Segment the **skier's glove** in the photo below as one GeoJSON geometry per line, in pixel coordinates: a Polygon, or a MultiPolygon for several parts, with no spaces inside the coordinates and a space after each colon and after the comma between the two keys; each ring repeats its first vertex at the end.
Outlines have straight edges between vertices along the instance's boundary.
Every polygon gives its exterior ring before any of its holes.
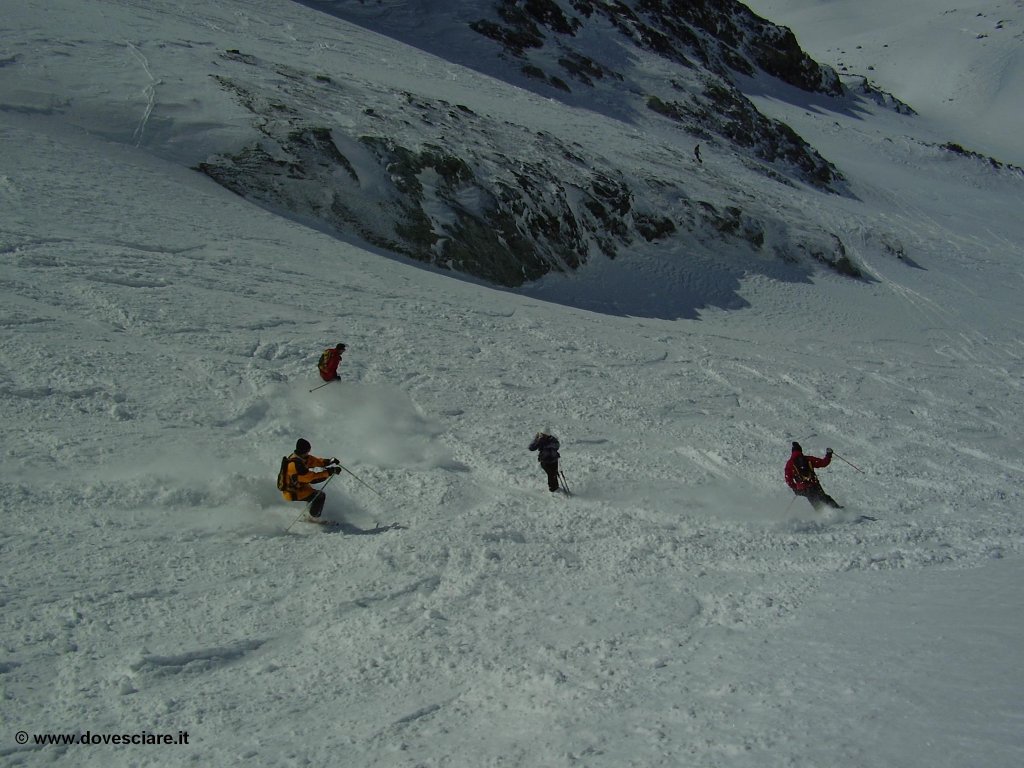
{"type": "Polygon", "coordinates": [[[341,468],[337,466],[332,466],[327,469],[328,472],[332,475],[337,475],[341,473],[341,468]]]}
{"type": "Polygon", "coordinates": [[[340,464],[340,462],[337,458],[333,457],[326,462],[327,466],[340,464]]]}
{"type": "Polygon", "coordinates": [[[826,448],[826,456],[830,456],[833,454],[833,450],[829,447],[830,448],[826,448]]]}

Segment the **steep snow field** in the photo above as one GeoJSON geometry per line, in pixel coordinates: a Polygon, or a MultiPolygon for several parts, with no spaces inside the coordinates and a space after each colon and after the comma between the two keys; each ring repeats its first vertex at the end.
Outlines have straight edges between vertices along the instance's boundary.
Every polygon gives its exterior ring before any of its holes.
{"type": "Polygon", "coordinates": [[[818,61],[833,66],[841,73],[866,77],[875,85],[900,97],[946,135],[946,140],[960,143],[1006,163],[1024,166],[1024,144],[1019,137],[1024,120],[1024,4],[1019,0],[971,0],[961,3],[945,3],[934,0],[866,0],[857,3],[840,0],[753,0],[745,4],[758,14],[793,29],[803,48],[818,61]]]}
{"type": "MultiPolygon", "coordinates": [[[[673,766],[1015,766],[1024,763],[1022,432],[1024,365],[1021,319],[1024,177],[936,147],[948,139],[1016,163],[981,112],[974,128],[937,100],[927,111],[895,82],[878,82],[923,113],[914,119],[871,106],[810,103],[767,82],[750,83],[760,107],[789,122],[852,180],[849,200],[735,177],[740,164],[712,152],[694,173],[711,196],[720,179],[775,198],[793,220],[812,215],[832,224],[871,276],[861,283],[824,272],[802,281],[784,264],[726,286],[703,279],[682,241],[510,293],[458,279],[335,239],[252,206],[186,167],[247,132],[240,115],[207,84],[210,52],[234,48],[279,58],[304,57],[358,80],[451,96],[478,111],[507,116],[656,164],[670,139],[557,105],[293,4],[225,1],[199,9],[175,2],[57,2],[4,5],[9,33],[0,44],[0,406],[4,449],[0,459],[0,756],[6,765],[673,766]],[[301,522],[273,485],[278,462],[300,435],[351,470],[330,482],[326,514],[343,524],[330,532],[301,522]],[[830,445],[841,457],[819,475],[846,510],[817,515],[781,483],[790,440],[819,455],[830,445]],[[541,427],[558,434],[572,498],[550,495],[527,444],[541,427]],[[188,734],[188,744],[39,745],[39,734],[188,734]],[[310,393],[321,348],[346,341],[343,381],[310,393]]],[[[785,16],[812,54],[847,45],[853,2],[804,8],[814,42],[785,16]]],[[[927,52],[913,36],[886,50],[909,67],[927,52]]],[[[909,28],[920,9],[912,2],[887,28],[909,28]]],[[[1019,3],[1000,11],[1019,24],[1019,3]]]]}

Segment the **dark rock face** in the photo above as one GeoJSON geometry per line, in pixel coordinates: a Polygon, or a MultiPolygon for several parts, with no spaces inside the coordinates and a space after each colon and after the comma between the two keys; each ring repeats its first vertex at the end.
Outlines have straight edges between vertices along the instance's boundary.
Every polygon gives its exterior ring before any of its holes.
{"type": "MultiPolygon", "coordinates": [[[[638,45],[687,66],[693,61],[723,77],[730,77],[730,71],[752,76],[757,68],[803,90],[839,96],[842,87],[835,72],[814,62],[799,46],[791,31],[765,21],[737,0],[641,0],[613,2],[598,0],[573,0],[568,6],[583,19],[602,16],[638,45]]],[[[567,16],[559,3],[549,0],[534,0],[520,5],[512,0],[501,0],[498,12],[513,28],[532,27],[534,41],[539,35],[537,24],[559,35],[573,35],[585,22],[574,16],[567,16]]]]}
{"type": "MultiPolygon", "coordinates": [[[[234,80],[223,84],[261,120],[262,141],[237,153],[211,158],[197,169],[238,194],[269,208],[316,221],[339,232],[353,234],[374,245],[443,268],[457,270],[504,286],[517,286],[550,272],[577,269],[596,251],[613,258],[621,247],[641,238],[648,242],[672,235],[675,224],[637,201],[621,172],[547,134],[525,135],[519,127],[496,124],[463,107],[406,96],[401,114],[404,120],[433,126],[432,141],[406,147],[384,132],[352,135],[321,125],[309,125],[301,110],[281,110],[282,93],[268,101],[267,95],[234,80]],[[443,141],[446,135],[458,135],[460,155],[443,141]]],[[[311,78],[292,73],[299,92],[310,86],[311,78]]],[[[292,92],[285,98],[298,106],[298,93],[292,92]]],[[[370,124],[377,113],[364,111],[370,124]]]]}
{"type": "Polygon", "coordinates": [[[556,46],[562,55],[556,60],[565,77],[583,87],[594,87],[597,80],[622,81],[628,76],[578,51],[575,39],[585,28],[603,26],[633,45],[688,69],[688,77],[671,80],[672,87],[684,95],[681,99],[653,92],[647,96],[648,108],[680,124],[691,136],[705,138],[716,136],[747,151],[782,175],[793,174],[798,180],[831,192],[843,182],[839,172],[789,127],[764,117],[735,86],[735,76],[752,77],[760,70],[802,90],[838,97],[844,89],[835,70],[817,64],[801,49],[790,30],[769,23],[735,0],[636,0],[629,2],[531,0],[527,2],[500,0],[495,5],[497,18],[483,18],[470,25],[474,30],[500,44],[507,53],[524,61],[520,70],[533,79],[567,91],[572,89],[562,77],[545,71],[539,60],[545,46],[556,46]]]}
{"type": "MultiPolygon", "coordinates": [[[[300,71],[235,50],[223,53],[224,71],[215,77],[222,88],[250,112],[257,142],[208,159],[197,168],[236,193],[270,209],[417,260],[507,286],[517,286],[553,271],[572,271],[596,256],[614,258],[633,245],[691,238],[706,246],[709,238],[792,263],[815,260],[854,277],[859,273],[830,233],[774,235],[787,229],[766,206],[752,209],[748,194],[723,207],[696,198],[679,185],[686,173],[673,172],[674,181],[648,179],[572,141],[479,114],[468,107],[410,93],[388,92],[372,83],[349,84],[322,72],[300,71]],[[331,114],[347,115],[344,127],[331,122],[331,114]]],[[[732,0],[497,0],[490,4],[461,3],[478,17],[447,29],[494,52],[489,71],[571,103],[610,105],[611,117],[631,122],[656,121],[681,131],[687,152],[674,163],[686,167],[691,143],[698,139],[745,158],[746,167],[768,179],[792,187],[803,185],[827,194],[845,194],[845,181],[835,168],[786,125],[763,116],[736,86],[737,78],[770,75],[826,97],[843,91],[835,72],[808,59],[788,30],[770,24],[732,0]],[[604,52],[623,49],[662,63],[655,69],[670,76],[655,78],[630,65],[633,54],[609,59],[604,52]]],[[[387,34],[395,13],[412,12],[410,4],[393,3],[383,12],[356,0],[306,3],[387,34]]]]}

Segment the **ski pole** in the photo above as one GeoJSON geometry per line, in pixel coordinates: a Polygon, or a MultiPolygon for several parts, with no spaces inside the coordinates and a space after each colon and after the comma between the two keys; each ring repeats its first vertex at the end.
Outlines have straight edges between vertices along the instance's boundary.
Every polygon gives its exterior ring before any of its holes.
{"type": "MultiPolygon", "coordinates": [[[[299,522],[297,521],[308,512],[305,508],[289,525],[286,529],[284,533],[288,533],[295,522],[299,522]]],[[[308,509],[308,504],[307,507],[308,509]]]]}
{"type": "Polygon", "coordinates": [[[835,456],[849,465],[859,472],[864,473],[864,471],[837,453],[833,451],[833,455],[835,456]]]}
{"type": "Polygon", "coordinates": [[[311,393],[319,389],[328,385],[328,384],[333,383],[333,380],[332,380],[311,389],[308,391],[311,393]]]}
{"type": "Polygon", "coordinates": [[[302,517],[307,514],[311,504],[317,497],[329,484],[335,475],[331,475],[324,484],[321,489],[317,490],[317,492],[310,496],[309,500],[305,504],[303,511],[298,515],[286,529],[285,533],[288,533],[293,525],[302,517]]]}
{"type": "Polygon", "coordinates": [[[369,485],[360,478],[353,473],[347,468],[339,462],[336,464],[360,483],[379,496],[384,497],[375,489],[369,485]]]}
{"type": "Polygon", "coordinates": [[[563,472],[560,469],[558,473],[561,479],[563,487],[565,488],[566,492],[571,494],[571,491],[568,485],[563,472]]]}

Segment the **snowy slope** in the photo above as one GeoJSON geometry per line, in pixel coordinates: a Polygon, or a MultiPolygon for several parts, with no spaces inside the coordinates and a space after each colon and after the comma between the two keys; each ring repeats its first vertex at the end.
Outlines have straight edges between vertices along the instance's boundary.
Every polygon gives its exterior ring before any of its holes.
{"type": "MultiPolygon", "coordinates": [[[[763,187],[790,220],[827,220],[869,271],[869,282],[777,264],[745,273],[707,246],[695,270],[678,243],[544,280],[519,292],[500,291],[347,243],[249,204],[188,167],[227,144],[249,140],[246,120],[208,81],[218,53],[237,48],[280,61],[308,56],[364,82],[447,98],[483,114],[511,116],[658,172],[670,138],[588,116],[292,4],[223,1],[217,4],[68,2],[7,6],[0,62],[0,406],[4,450],[0,458],[0,757],[8,765],[682,766],[1015,766],[1024,759],[1020,663],[1024,369],[1020,306],[1024,181],[1017,172],[939,149],[946,139],[984,150],[982,133],[950,137],[943,116],[809,102],[769,81],[749,82],[752,99],[794,125],[850,178],[851,198],[763,187]],[[326,515],[344,524],[333,533],[293,521],[302,508],[281,501],[272,477],[299,435],[352,470],[330,482],[326,515]],[[845,510],[818,515],[781,485],[781,469],[794,438],[817,455],[830,445],[842,456],[820,475],[845,510]],[[573,498],[551,497],[526,443],[544,426],[558,434],[573,498]],[[36,734],[190,734],[187,745],[36,745],[36,734]],[[312,392],[320,349],[341,339],[349,345],[340,383],[312,392]]],[[[718,179],[748,180],[741,163],[710,154],[700,181],[713,201],[718,179]]]]}
{"type": "Polygon", "coordinates": [[[752,0],[748,5],[756,12],[793,29],[802,45],[819,61],[833,66],[841,73],[866,77],[880,87],[900,97],[946,134],[948,139],[1007,163],[1024,166],[1024,143],[1019,139],[1024,119],[1024,7],[1019,0],[971,0],[965,3],[947,4],[926,0],[904,0],[898,4],[877,0],[858,3],[823,0],[752,0]]]}

